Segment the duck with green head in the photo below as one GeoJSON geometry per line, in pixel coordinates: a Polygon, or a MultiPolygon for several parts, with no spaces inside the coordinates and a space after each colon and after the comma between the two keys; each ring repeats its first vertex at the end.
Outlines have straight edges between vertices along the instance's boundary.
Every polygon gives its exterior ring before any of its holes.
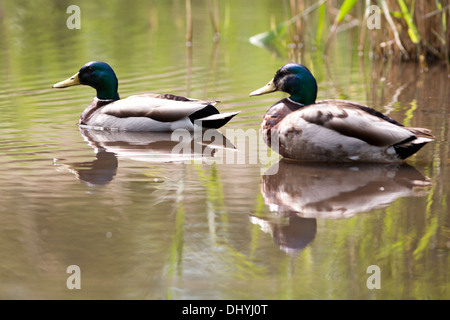
{"type": "Polygon", "coordinates": [[[147,94],[131,96],[125,99],[120,99],[118,92],[118,80],[113,70],[106,62],[93,61],[84,65],[75,75],[64,81],[54,84],[52,88],[64,88],[76,85],[87,85],[96,89],[97,95],[82,114],[79,121],[80,126],[125,131],[173,131],[177,129],[185,129],[191,131],[197,126],[203,129],[212,128],[216,129],[224,125],[239,112],[220,113],[215,106],[217,101],[203,101],[170,94],[147,94]]]}
{"type": "Polygon", "coordinates": [[[290,96],[279,101],[269,108],[264,117],[261,126],[265,142],[273,149],[286,158],[299,160],[341,162],[399,162],[403,161],[415,153],[434,138],[428,129],[406,127],[389,117],[367,106],[350,101],[333,99],[316,101],[317,91],[317,82],[311,73],[305,66],[291,63],[284,66],[279,69],[272,80],[265,86],[252,92],[249,96],[255,96],[278,91],[287,92],[290,96]]]}

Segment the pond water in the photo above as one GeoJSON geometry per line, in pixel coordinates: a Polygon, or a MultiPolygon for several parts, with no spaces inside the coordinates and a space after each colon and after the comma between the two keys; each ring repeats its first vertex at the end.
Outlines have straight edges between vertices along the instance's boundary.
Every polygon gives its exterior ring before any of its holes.
{"type": "MultiPolygon", "coordinates": [[[[286,20],[286,3],[278,0],[250,1],[231,1],[220,4],[220,38],[216,41],[205,1],[193,1],[193,45],[186,46],[185,1],[76,1],[81,10],[81,30],[66,28],[67,8],[73,2],[43,0],[0,2],[0,196],[0,299],[449,299],[450,233],[450,164],[449,141],[450,85],[444,65],[433,65],[423,74],[415,64],[384,62],[358,56],[358,27],[339,32],[327,59],[307,41],[303,48],[281,51],[251,45],[250,37],[270,29],[271,21],[280,22],[286,20]],[[248,94],[268,82],[279,67],[290,61],[301,62],[311,69],[319,84],[318,98],[345,98],[372,106],[406,125],[429,128],[437,138],[402,166],[357,165],[347,166],[291,163],[270,155],[270,161],[260,155],[264,147],[254,135],[268,106],[285,96],[281,93],[249,98],[248,94]],[[57,90],[50,86],[73,75],[84,63],[94,60],[107,61],[118,74],[120,97],[141,93],[171,93],[195,98],[220,100],[219,110],[242,112],[219,131],[224,139],[205,143],[191,138],[205,156],[192,159],[170,159],[170,151],[177,145],[168,134],[120,134],[79,129],[77,119],[95,94],[93,89],[83,86],[57,90]],[[78,267],[80,278],[74,279],[71,265],[78,267]],[[241,140],[234,134],[239,130],[246,135],[241,140]],[[75,281],[81,288],[68,289],[75,281]],[[369,288],[376,281],[380,288],[369,288]]],[[[315,38],[315,27],[305,30],[305,40],[315,38]]]]}

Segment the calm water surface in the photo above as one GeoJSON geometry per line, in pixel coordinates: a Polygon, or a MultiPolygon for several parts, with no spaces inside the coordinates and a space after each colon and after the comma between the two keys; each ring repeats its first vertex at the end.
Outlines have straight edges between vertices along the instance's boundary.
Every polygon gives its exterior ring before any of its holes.
{"type": "MultiPolygon", "coordinates": [[[[449,81],[443,65],[430,66],[428,73],[421,73],[415,65],[374,62],[357,54],[358,31],[350,30],[340,33],[327,61],[310,43],[298,52],[279,52],[251,45],[248,38],[269,29],[271,18],[278,22],[286,20],[286,9],[277,1],[259,1],[257,7],[246,1],[232,1],[220,6],[220,40],[215,43],[206,4],[193,3],[193,46],[186,47],[184,1],[117,1],[78,1],[82,14],[81,30],[66,29],[68,2],[43,0],[30,2],[4,1],[0,3],[0,192],[0,299],[449,299],[450,227],[449,81]],[[318,98],[346,98],[370,105],[407,125],[430,128],[437,138],[402,166],[326,166],[277,160],[265,164],[253,154],[263,147],[255,140],[237,140],[232,131],[257,132],[262,115],[283,93],[249,99],[249,92],[266,84],[281,65],[292,60],[305,64],[314,72],[319,84],[318,98]],[[63,90],[51,89],[51,85],[74,74],[86,61],[101,60],[111,63],[119,78],[119,93],[123,97],[138,93],[171,93],[203,99],[217,99],[221,110],[242,112],[220,131],[224,138],[211,143],[194,140],[201,157],[193,160],[167,158],[176,143],[166,134],[120,134],[81,130],[75,122],[95,93],[91,88],[79,86],[63,90]],[[68,267],[75,264],[81,271],[81,290],[67,288],[68,267]],[[381,289],[368,289],[368,266],[379,266],[381,289]],[[241,156],[245,161],[231,163],[227,160],[241,156]],[[234,148],[223,148],[222,144],[228,141],[234,148]]],[[[314,28],[305,30],[305,40],[315,37],[314,28]]]]}

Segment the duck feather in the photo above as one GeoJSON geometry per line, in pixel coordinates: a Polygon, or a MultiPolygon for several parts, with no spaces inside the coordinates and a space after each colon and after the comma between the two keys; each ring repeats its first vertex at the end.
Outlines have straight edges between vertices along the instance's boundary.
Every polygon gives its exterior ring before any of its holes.
{"type": "MultiPolygon", "coordinates": [[[[131,96],[125,99],[117,100],[106,105],[102,108],[101,113],[119,118],[138,117],[145,117],[162,122],[171,122],[180,120],[190,116],[192,114],[210,105],[213,105],[217,102],[196,100],[185,98],[187,100],[175,99],[177,98],[170,99],[164,98],[158,95],[139,95],[131,96]]],[[[173,97],[184,98],[179,96],[171,96],[173,97]]]]}
{"type": "Polygon", "coordinates": [[[386,121],[386,116],[378,116],[375,110],[368,107],[343,100],[325,100],[316,102],[316,104],[305,107],[296,112],[289,114],[285,119],[286,122],[294,122],[296,118],[300,117],[308,122],[334,131],[342,135],[355,138],[364,141],[373,146],[388,146],[400,143],[414,136],[414,134],[410,131],[394,121],[386,121]]]}

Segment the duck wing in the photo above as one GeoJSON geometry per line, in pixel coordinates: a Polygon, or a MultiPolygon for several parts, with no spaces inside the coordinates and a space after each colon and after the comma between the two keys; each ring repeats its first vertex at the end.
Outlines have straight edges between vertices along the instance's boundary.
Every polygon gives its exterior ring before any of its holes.
{"type": "Polygon", "coordinates": [[[215,106],[220,101],[214,100],[205,100],[195,99],[177,95],[171,94],[144,94],[140,95],[134,95],[127,98],[130,98],[141,97],[156,98],[161,99],[178,101],[202,103],[206,105],[211,105],[215,106]]]}
{"type": "Polygon", "coordinates": [[[375,146],[388,146],[398,144],[412,139],[416,136],[410,131],[394,120],[369,107],[361,105],[345,100],[324,100],[316,102],[316,104],[305,107],[293,113],[301,117],[308,122],[337,132],[343,135],[356,138],[375,146]]]}
{"type": "Polygon", "coordinates": [[[197,112],[208,115],[219,113],[219,111],[213,106],[218,102],[214,101],[208,101],[196,100],[168,94],[160,95],[147,94],[145,95],[139,95],[131,96],[125,99],[115,101],[104,106],[101,111],[102,113],[120,118],[135,117],[147,117],[160,122],[171,122],[180,120],[190,116],[197,112]],[[204,112],[199,112],[204,109],[208,110],[204,112]]]}

